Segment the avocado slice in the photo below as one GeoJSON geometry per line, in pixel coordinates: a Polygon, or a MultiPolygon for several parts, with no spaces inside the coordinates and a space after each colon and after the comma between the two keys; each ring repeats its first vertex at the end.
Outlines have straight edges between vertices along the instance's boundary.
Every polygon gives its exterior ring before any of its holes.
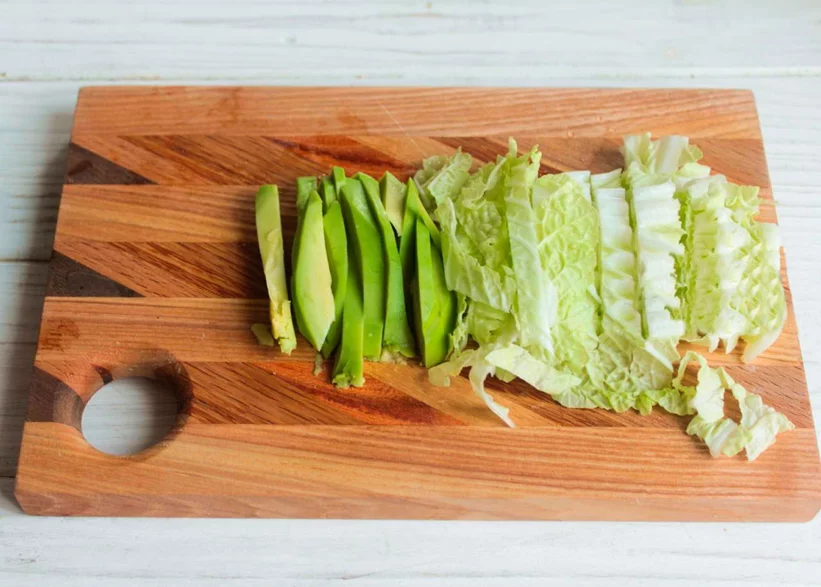
{"type": "Polygon", "coordinates": [[[382,203],[389,219],[398,236],[401,237],[403,228],[403,221],[407,188],[405,184],[397,179],[394,175],[387,171],[383,175],[380,181],[382,203]]]}
{"type": "Polygon", "coordinates": [[[279,344],[281,352],[289,355],[297,345],[292,318],[285,272],[283,239],[278,188],[276,185],[264,185],[258,190],[255,201],[255,212],[258,241],[270,303],[269,306],[272,334],[279,344]]]}
{"type": "MultiPolygon", "coordinates": [[[[415,185],[412,180],[408,180],[407,189],[403,219],[403,226],[399,249],[400,255],[400,261],[402,266],[403,272],[404,283],[408,286],[413,278],[415,263],[415,242],[416,236],[415,231],[416,221],[416,217],[410,208],[409,203],[410,199],[414,197],[410,192],[415,190],[415,185]]],[[[418,197],[418,191],[415,197],[418,197]]]]}
{"type": "Polygon", "coordinates": [[[417,218],[421,218],[437,248],[441,248],[441,238],[439,230],[424,207],[421,202],[416,184],[413,179],[408,179],[407,186],[402,233],[400,240],[400,259],[403,270],[403,276],[405,284],[410,284],[413,275],[415,260],[415,228],[417,218]]]}
{"type": "Polygon", "coordinates": [[[417,217],[422,219],[429,232],[431,239],[436,247],[441,249],[441,237],[440,232],[421,200],[418,189],[414,180],[410,178],[408,185],[405,214],[409,211],[417,217]]]}
{"type": "Polygon", "coordinates": [[[424,366],[430,368],[445,360],[450,350],[450,336],[456,324],[457,304],[455,294],[447,289],[441,253],[432,243],[432,238],[425,223],[421,218],[417,218],[415,229],[416,240],[415,244],[416,272],[412,290],[414,302],[414,315],[417,338],[424,366]]]}
{"type": "Polygon", "coordinates": [[[409,324],[405,301],[405,292],[402,267],[395,235],[386,211],[381,201],[379,183],[373,178],[363,173],[359,173],[354,177],[362,183],[373,216],[381,232],[383,251],[383,258],[386,268],[385,307],[382,360],[392,360],[397,352],[407,357],[415,357],[415,345],[409,324]]]}
{"type": "MultiPolygon", "coordinates": [[[[323,226],[331,278],[334,302],[334,320],[329,329],[321,349],[322,357],[328,358],[336,347],[340,339],[342,328],[342,318],[346,293],[346,287],[348,275],[348,254],[347,239],[340,201],[335,200],[328,206],[323,219],[323,226]]],[[[334,189],[332,184],[330,189],[334,189]]]]}
{"type": "Polygon", "coordinates": [[[341,201],[350,251],[361,279],[364,308],[364,357],[370,360],[379,360],[381,356],[385,309],[385,301],[386,268],[382,253],[383,247],[380,231],[370,209],[363,185],[359,180],[348,179],[342,184],[341,201]]]}
{"type": "Polygon", "coordinates": [[[347,180],[345,172],[343,168],[336,166],[332,168],[332,175],[333,181],[336,191],[337,196],[339,196],[341,192],[342,187],[347,180]]]}
{"type": "Polygon", "coordinates": [[[341,342],[337,351],[333,372],[333,384],[343,388],[351,386],[360,387],[364,384],[363,367],[364,323],[363,294],[358,271],[354,263],[349,263],[345,298],[343,310],[341,342]]]}
{"type": "Polygon", "coordinates": [[[295,311],[297,326],[301,334],[318,350],[322,347],[329,329],[335,317],[335,305],[332,287],[332,281],[325,241],[322,210],[322,202],[317,191],[313,190],[305,202],[298,224],[294,245],[293,260],[292,295],[295,301],[295,311]]]}
{"type": "Polygon", "coordinates": [[[326,213],[331,205],[332,204],[337,201],[337,192],[333,180],[329,177],[325,177],[321,179],[319,192],[323,202],[323,209],[326,213]]]}
{"type": "Polygon", "coordinates": [[[316,177],[310,176],[297,178],[296,184],[297,188],[297,210],[299,215],[301,214],[311,193],[312,192],[317,190],[318,181],[316,177]]]}

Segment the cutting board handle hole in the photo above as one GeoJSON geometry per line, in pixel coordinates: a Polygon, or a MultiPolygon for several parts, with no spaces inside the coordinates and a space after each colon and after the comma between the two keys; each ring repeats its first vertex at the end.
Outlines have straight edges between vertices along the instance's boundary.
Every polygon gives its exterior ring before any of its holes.
{"type": "Polygon", "coordinates": [[[93,447],[105,453],[118,456],[127,456],[139,453],[157,444],[167,437],[177,424],[180,414],[180,395],[167,382],[146,377],[126,377],[109,382],[96,391],[84,408],[82,416],[82,431],[85,438],[93,447]]]}

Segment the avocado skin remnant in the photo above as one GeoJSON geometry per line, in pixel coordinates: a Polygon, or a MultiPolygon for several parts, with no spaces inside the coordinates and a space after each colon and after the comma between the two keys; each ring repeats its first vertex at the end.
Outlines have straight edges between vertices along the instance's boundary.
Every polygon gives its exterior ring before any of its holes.
{"type": "Polygon", "coordinates": [[[258,241],[270,303],[270,315],[272,334],[279,344],[281,352],[289,355],[296,346],[296,342],[284,266],[284,249],[278,189],[276,185],[263,185],[257,192],[255,203],[255,212],[258,241]]]}

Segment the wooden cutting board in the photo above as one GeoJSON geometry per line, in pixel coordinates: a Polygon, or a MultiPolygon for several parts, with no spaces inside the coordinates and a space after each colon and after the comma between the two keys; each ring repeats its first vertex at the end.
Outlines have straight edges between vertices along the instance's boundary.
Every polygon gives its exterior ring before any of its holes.
{"type": "MultiPolygon", "coordinates": [[[[338,390],[328,383],[328,374],[312,375],[314,354],[303,340],[290,358],[257,345],[249,325],[266,321],[267,304],[254,227],[254,192],[261,183],[278,183],[283,195],[286,251],[294,231],[294,181],[297,176],[326,174],[333,164],[378,175],[387,169],[406,179],[425,157],[462,147],[483,163],[506,151],[507,136],[516,136],[523,151],[537,142],[543,150],[542,172],[584,169],[600,172],[621,166],[620,139],[625,133],[686,134],[704,150],[706,163],[733,182],[758,185],[769,199],[771,191],[753,95],[748,91],[694,90],[109,87],[82,89],[77,106],[15,492],[26,513],[65,515],[390,518],[668,520],[808,520],[821,504],[818,449],[790,297],[789,320],[778,342],[753,365],[741,365],[738,353],[708,357],[791,419],[796,427],[753,464],[741,457],[712,459],[703,445],[684,434],[686,420],[657,411],[647,417],[594,410],[567,410],[523,383],[489,385],[520,427],[507,430],[476,398],[464,378],[446,389],[431,387],[421,367],[367,363],[365,388],[338,390]],[[180,408],[179,422],[164,442],[131,458],[99,453],[84,440],[80,424],[84,404],[107,381],[134,375],[154,376],[177,391],[180,408]]],[[[772,208],[764,208],[764,220],[776,221],[772,208]]]]}

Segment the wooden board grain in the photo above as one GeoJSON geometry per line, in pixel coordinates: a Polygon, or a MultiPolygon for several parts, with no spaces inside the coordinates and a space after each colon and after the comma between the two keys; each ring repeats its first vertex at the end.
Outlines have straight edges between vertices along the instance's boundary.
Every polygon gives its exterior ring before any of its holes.
{"type": "MultiPolygon", "coordinates": [[[[597,173],[620,165],[619,137],[627,132],[685,133],[704,149],[707,163],[733,181],[760,185],[766,198],[771,192],[755,106],[750,92],[709,90],[400,89],[119,87],[83,89],[78,102],[15,492],[26,512],[63,515],[258,516],[321,517],[668,520],[809,520],[821,504],[818,454],[793,312],[779,341],[753,365],[741,365],[738,354],[713,353],[709,358],[791,418],[797,428],[752,464],[742,458],[715,459],[683,432],[686,421],[661,412],[648,416],[565,409],[523,384],[489,384],[521,428],[508,430],[488,412],[462,379],[446,390],[432,387],[420,367],[370,364],[366,368],[367,386],[359,390],[336,390],[325,375],[313,376],[313,354],[304,342],[290,358],[256,344],[248,326],[266,318],[265,294],[253,226],[253,195],[257,184],[271,182],[282,185],[286,247],[294,232],[293,182],[298,175],[323,174],[333,165],[375,173],[387,170],[406,178],[424,157],[462,147],[483,162],[505,151],[507,136],[516,135],[522,150],[537,142],[543,150],[542,172],[587,168],[597,173]],[[79,427],[83,406],[105,382],[134,374],[156,377],[178,392],[180,420],[165,442],[131,458],[101,454],[85,441],[79,427]]],[[[776,220],[771,206],[763,211],[763,220],[776,220]]]]}

